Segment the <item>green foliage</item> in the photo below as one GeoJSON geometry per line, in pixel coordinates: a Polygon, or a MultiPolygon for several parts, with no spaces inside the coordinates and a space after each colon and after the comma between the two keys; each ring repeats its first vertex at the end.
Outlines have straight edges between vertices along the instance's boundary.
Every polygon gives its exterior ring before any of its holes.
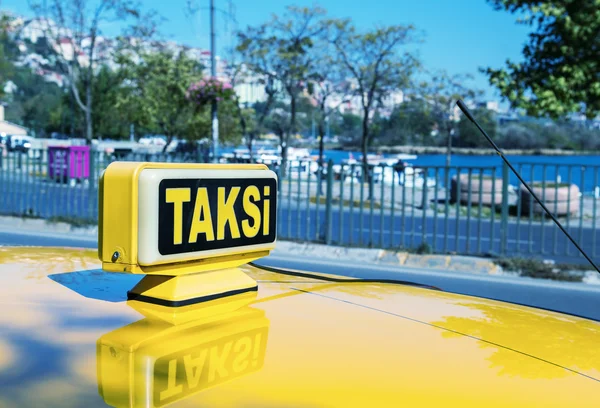
{"type": "Polygon", "coordinates": [[[94,133],[97,137],[105,139],[128,139],[130,131],[130,124],[135,122],[135,112],[132,111],[131,106],[123,106],[119,104],[122,95],[124,82],[126,79],[123,72],[119,69],[113,70],[106,66],[103,66],[96,75],[93,84],[93,94],[94,108],[92,112],[92,116],[94,128],[94,133]]]}
{"type": "Polygon", "coordinates": [[[580,272],[571,272],[590,269],[590,266],[576,266],[564,264],[553,265],[534,258],[501,258],[496,261],[505,271],[516,272],[521,276],[543,279],[577,282],[582,282],[584,275],[580,272]]]}
{"type": "Polygon", "coordinates": [[[272,132],[280,138],[280,144],[286,144],[290,142],[286,135],[289,131],[289,126],[290,118],[288,105],[282,102],[276,102],[265,119],[264,124],[264,129],[267,131],[272,132]]]}
{"type": "MultiPolygon", "coordinates": [[[[139,62],[133,60],[130,55],[121,55],[119,61],[123,67],[124,82],[119,92],[119,100],[116,107],[129,113],[131,120],[136,126],[150,133],[166,135],[168,144],[176,137],[188,140],[198,140],[208,137],[210,133],[210,106],[194,104],[188,97],[188,89],[190,85],[202,79],[202,66],[183,52],[176,54],[165,50],[141,54],[139,62]]],[[[225,143],[238,143],[241,138],[241,132],[236,115],[236,102],[229,99],[218,104],[220,140],[225,143]]]]}
{"type": "Polygon", "coordinates": [[[504,10],[526,16],[518,22],[535,27],[529,37],[529,41],[523,48],[524,61],[520,64],[507,60],[507,67],[503,69],[487,68],[484,72],[490,77],[490,83],[498,88],[503,96],[508,99],[513,107],[526,109],[530,115],[539,116],[562,117],[572,112],[582,112],[589,118],[593,118],[600,113],[600,82],[598,78],[600,56],[598,50],[600,46],[600,0],[581,1],[567,0],[487,0],[498,10],[504,10]]]}
{"type": "Polygon", "coordinates": [[[431,74],[427,80],[418,84],[412,97],[422,101],[428,105],[428,110],[435,122],[438,130],[446,136],[453,133],[457,126],[457,122],[454,116],[456,108],[455,104],[458,99],[473,99],[480,95],[481,91],[473,90],[467,85],[468,81],[472,79],[472,76],[463,74],[451,75],[442,70],[431,74]]]}
{"type": "Polygon", "coordinates": [[[155,21],[152,14],[143,15],[139,8],[139,4],[128,0],[99,0],[92,2],[77,0],[55,0],[51,2],[36,0],[31,0],[29,5],[34,15],[41,21],[52,21],[62,30],[52,30],[46,23],[42,30],[46,39],[45,44],[41,44],[51,53],[51,59],[56,69],[64,75],[77,107],[82,111],[84,122],[84,136],[88,143],[92,143],[94,126],[93,120],[95,107],[93,102],[94,84],[97,67],[109,62],[103,58],[109,55],[100,53],[98,47],[105,23],[111,21],[119,21],[119,25],[124,28],[124,33],[130,37],[145,40],[149,38],[144,34],[154,34],[155,21]],[[48,45],[52,43],[57,44],[66,38],[75,52],[80,53],[85,58],[69,58],[63,53],[48,45]],[[146,28],[140,29],[140,20],[146,28]],[[64,37],[66,32],[70,33],[68,38],[64,37]]]}
{"type": "Polygon", "coordinates": [[[6,110],[6,119],[13,122],[28,128],[35,134],[40,137],[47,136],[51,132],[61,130],[63,119],[62,114],[64,93],[56,84],[47,82],[41,76],[37,75],[26,68],[15,67],[12,73],[8,78],[16,85],[16,89],[12,94],[5,97],[8,102],[6,110]]]}
{"type": "Polygon", "coordinates": [[[377,27],[365,32],[360,32],[348,21],[337,21],[333,23],[334,29],[331,39],[337,54],[336,63],[344,67],[345,75],[354,81],[354,96],[360,98],[362,110],[361,148],[363,156],[363,167],[367,170],[367,155],[372,133],[371,118],[375,116],[383,101],[393,93],[407,87],[411,76],[415,70],[419,66],[419,62],[414,55],[403,47],[416,41],[415,36],[415,28],[411,25],[407,26],[399,25],[377,27]]]}
{"type": "Polygon", "coordinates": [[[331,114],[330,121],[330,134],[337,135],[340,139],[343,145],[350,146],[360,146],[361,129],[362,119],[360,116],[350,113],[341,113],[337,111],[331,114]]]}
{"type": "Polygon", "coordinates": [[[6,53],[5,48],[6,39],[7,39],[6,27],[8,23],[8,17],[5,15],[0,15],[0,99],[4,94],[4,88],[9,76],[12,70],[13,66],[6,53]]]}
{"type": "Polygon", "coordinates": [[[507,124],[498,128],[497,143],[501,148],[518,149],[538,149],[545,148],[569,150],[600,150],[600,130],[587,128],[570,122],[549,122],[545,123],[533,121],[522,121],[507,124]]]}
{"type": "MultiPolygon", "coordinates": [[[[283,161],[282,168],[286,169],[287,148],[290,142],[290,137],[297,135],[298,127],[297,113],[298,109],[297,104],[305,84],[311,77],[317,56],[313,49],[315,44],[326,30],[326,26],[322,19],[326,11],[319,7],[308,8],[304,7],[288,6],[284,15],[274,15],[270,22],[254,27],[249,27],[243,32],[238,33],[238,43],[237,50],[249,68],[261,77],[265,78],[268,84],[276,83],[289,96],[289,115],[279,112],[272,112],[271,117],[268,121],[268,126],[279,135],[283,161]]],[[[269,111],[278,88],[272,87],[269,92],[271,100],[268,105],[269,111]]],[[[262,118],[267,122],[266,116],[262,118]]]]}
{"type": "Polygon", "coordinates": [[[149,52],[141,54],[139,63],[125,55],[120,56],[119,61],[122,65],[128,80],[121,89],[117,105],[118,109],[131,109],[135,116],[133,120],[138,126],[152,133],[165,135],[169,144],[175,136],[187,138],[193,134],[193,129],[199,126],[194,107],[189,101],[186,94],[190,84],[201,79],[201,68],[196,61],[190,59],[183,52],[175,55],[167,50],[157,52],[149,52]]]}
{"type": "MultiPolygon", "coordinates": [[[[485,147],[487,142],[473,123],[462,114],[458,126],[458,137],[456,140],[455,145],[459,147],[485,147]]],[[[497,128],[497,121],[494,112],[487,109],[478,108],[472,111],[474,116],[482,127],[494,141],[496,140],[497,128]]]]}
{"type": "Polygon", "coordinates": [[[70,225],[76,228],[83,228],[92,227],[97,225],[97,220],[86,218],[75,217],[67,216],[53,216],[46,219],[46,223],[50,224],[65,223],[70,225]]]}
{"type": "Polygon", "coordinates": [[[431,247],[428,243],[424,242],[423,242],[415,249],[415,253],[418,254],[423,255],[432,254],[433,252],[432,248],[431,247]]]}
{"type": "Polygon", "coordinates": [[[384,122],[381,135],[376,138],[381,144],[390,146],[406,144],[411,145],[421,145],[430,146],[439,145],[439,138],[435,136],[434,131],[436,127],[436,122],[430,105],[420,100],[412,100],[401,104],[396,107],[387,121],[384,122]]]}

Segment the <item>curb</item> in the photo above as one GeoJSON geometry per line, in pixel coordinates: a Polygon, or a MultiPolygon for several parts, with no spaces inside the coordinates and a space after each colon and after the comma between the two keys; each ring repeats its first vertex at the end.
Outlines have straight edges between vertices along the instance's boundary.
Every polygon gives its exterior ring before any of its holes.
{"type": "MultiPolygon", "coordinates": [[[[393,251],[377,249],[341,247],[310,243],[301,243],[280,240],[277,244],[276,252],[309,257],[318,257],[332,259],[340,259],[358,262],[404,266],[414,268],[431,269],[464,273],[496,275],[501,273],[498,266],[489,260],[469,256],[447,255],[420,255],[402,251],[393,251]]],[[[65,234],[92,237],[97,237],[98,228],[94,226],[84,227],[77,227],[65,222],[49,222],[44,219],[39,219],[10,216],[0,216],[0,226],[8,230],[65,234]]]]}
{"type": "Polygon", "coordinates": [[[18,231],[41,231],[51,233],[64,233],[89,236],[97,236],[98,231],[97,227],[76,227],[68,223],[62,222],[50,222],[44,219],[7,216],[0,216],[0,226],[18,231]]]}
{"type": "Polygon", "coordinates": [[[402,266],[458,272],[478,274],[497,275],[501,273],[501,268],[492,261],[475,257],[454,255],[421,255],[404,252],[399,252],[384,250],[380,250],[378,256],[378,262],[388,264],[395,264],[402,266]]]}

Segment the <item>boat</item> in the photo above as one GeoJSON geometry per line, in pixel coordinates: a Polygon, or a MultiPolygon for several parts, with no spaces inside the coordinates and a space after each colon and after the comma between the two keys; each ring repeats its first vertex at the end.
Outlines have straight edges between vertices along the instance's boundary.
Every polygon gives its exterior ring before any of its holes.
{"type": "MultiPolygon", "coordinates": [[[[289,147],[287,153],[287,166],[288,174],[290,174],[304,178],[308,177],[312,174],[316,174],[318,170],[317,158],[311,155],[309,149],[303,148],[299,148],[289,147]]],[[[253,158],[255,162],[271,166],[280,166],[282,159],[280,152],[282,150],[268,147],[262,147],[253,153],[253,158]]],[[[236,148],[233,153],[224,153],[221,158],[220,162],[225,163],[236,161],[250,161],[250,156],[248,148],[236,148]]]]}
{"type": "MultiPolygon", "coordinates": [[[[409,160],[416,160],[418,156],[409,154],[399,154],[391,156],[386,156],[374,154],[367,154],[367,161],[370,167],[372,165],[374,183],[383,183],[390,186],[393,182],[406,187],[424,188],[425,187],[430,188],[435,186],[436,182],[435,178],[425,177],[423,169],[413,167],[409,160]],[[397,171],[395,167],[401,159],[405,166],[404,171],[397,171]]],[[[362,156],[355,158],[352,153],[349,153],[349,158],[343,161],[343,165],[334,165],[333,169],[336,179],[343,179],[345,183],[360,183],[362,172],[362,156]]]]}

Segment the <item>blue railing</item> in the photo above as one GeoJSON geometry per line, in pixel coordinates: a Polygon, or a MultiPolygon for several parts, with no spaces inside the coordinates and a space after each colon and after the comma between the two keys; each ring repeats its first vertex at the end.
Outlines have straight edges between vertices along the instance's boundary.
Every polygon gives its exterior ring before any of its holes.
{"type": "MultiPolygon", "coordinates": [[[[328,161],[321,170],[315,161],[289,161],[286,170],[273,166],[279,177],[278,216],[278,237],[282,239],[350,246],[395,249],[418,249],[439,253],[454,253],[480,255],[536,256],[554,259],[560,262],[582,262],[583,258],[509,172],[507,166],[471,167],[453,167],[437,166],[397,168],[383,164],[370,167],[365,174],[360,163],[336,165],[328,161]]],[[[93,223],[97,221],[97,189],[99,176],[109,163],[116,160],[175,162],[197,162],[203,159],[195,154],[108,154],[104,152],[92,152],[89,158],[80,157],[58,163],[44,150],[31,150],[26,153],[16,152],[4,153],[0,160],[0,214],[70,220],[93,223]],[[87,166],[86,171],[68,169],[70,166],[87,166]]],[[[516,168],[594,260],[600,261],[600,224],[598,217],[600,166],[591,166],[518,163],[516,168]]]]}

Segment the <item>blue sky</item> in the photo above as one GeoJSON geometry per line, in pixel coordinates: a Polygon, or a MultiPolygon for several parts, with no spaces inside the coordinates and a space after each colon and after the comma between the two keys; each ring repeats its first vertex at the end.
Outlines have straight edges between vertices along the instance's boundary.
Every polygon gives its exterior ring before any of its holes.
{"type": "MultiPolygon", "coordinates": [[[[317,3],[313,1],[241,0],[215,0],[216,7],[227,11],[232,2],[239,28],[260,24],[269,19],[273,13],[281,13],[288,4],[303,6],[319,5],[325,8],[331,17],[352,18],[359,28],[367,29],[376,24],[412,24],[425,33],[424,43],[419,46],[419,53],[425,66],[430,70],[444,69],[451,73],[469,73],[475,76],[472,86],[485,90],[488,98],[498,99],[497,94],[488,84],[485,76],[477,72],[479,67],[501,67],[506,59],[520,60],[522,47],[526,40],[529,28],[515,23],[515,16],[502,11],[496,11],[484,0],[379,0],[375,1],[323,0],[317,3]]],[[[143,0],[144,8],[156,10],[165,20],[160,29],[167,38],[193,46],[209,48],[209,37],[208,0],[189,0],[202,8],[193,18],[186,14],[187,0],[143,0]]],[[[231,33],[235,28],[234,24],[225,21],[224,17],[218,12],[218,29],[217,48],[231,45],[231,33]]],[[[22,14],[29,15],[26,0],[0,0],[0,7],[22,14]]],[[[113,24],[104,28],[108,34],[115,34],[119,28],[113,24]]]]}

